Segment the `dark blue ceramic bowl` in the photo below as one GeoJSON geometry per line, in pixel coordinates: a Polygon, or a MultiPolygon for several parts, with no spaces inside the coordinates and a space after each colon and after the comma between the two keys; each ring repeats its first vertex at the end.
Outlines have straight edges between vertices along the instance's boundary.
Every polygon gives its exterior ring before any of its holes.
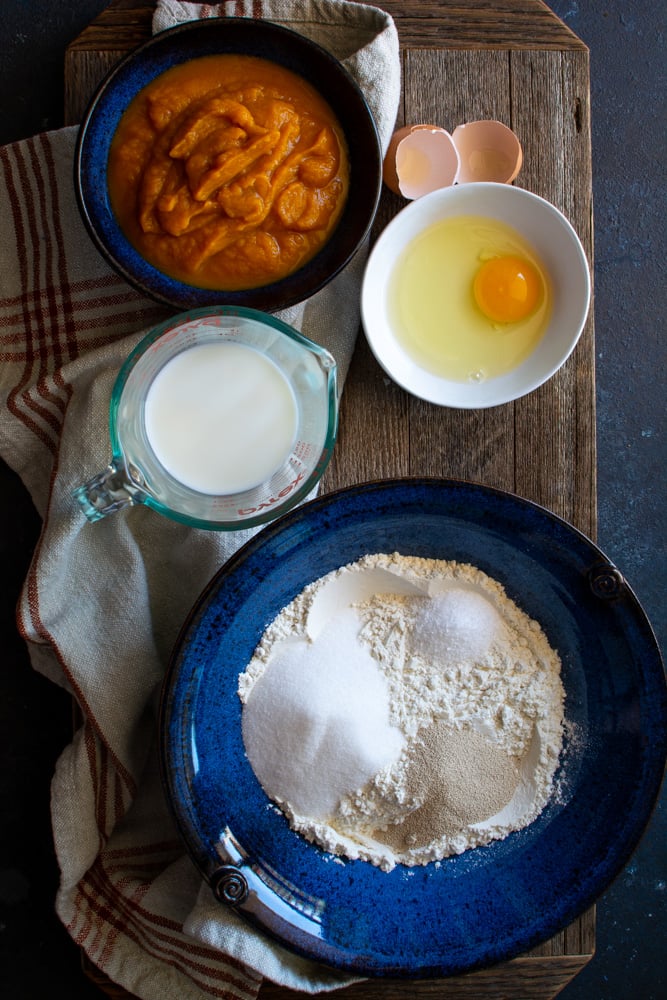
{"type": "Polygon", "coordinates": [[[555,934],[588,908],[624,866],[643,832],[659,790],[666,754],[667,693],[660,654],[646,616],[619,572],[590,540],[547,510],[505,492],[457,481],[410,479],[355,486],[303,505],[262,531],[222,568],[197,603],[178,643],[164,687],[161,719],[162,767],[167,795],[189,852],[219,898],[297,952],[361,975],[440,978],[506,960],[555,934]],[[552,801],[532,825],[500,841],[424,867],[397,867],[388,874],[363,861],[338,861],[291,830],[282,813],[271,807],[245,756],[241,732],[241,705],[236,693],[238,674],[244,670],[266,626],[307,583],[367,552],[396,552],[472,563],[502,583],[512,599],[540,623],[562,660],[568,733],[557,777],[562,801],[552,801]]]}
{"type": "Polygon", "coordinates": [[[370,230],[380,197],[382,158],[375,122],[359,87],[338,60],[317,44],[288,29],[266,21],[244,18],[219,18],[185,23],[155,36],[124,58],[101,83],[86,113],[79,132],[75,158],[75,188],[82,217],[95,244],[111,266],[140,291],[179,310],[219,304],[245,306],[271,312],[306,299],[328,283],[352,259],[370,230]],[[153,79],[174,66],[201,56],[230,53],[257,56],[286,67],[311,83],[332,108],[346,135],[350,161],[350,188],[343,214],[332,236],[317,255],[291,276],[259,288],[230,292],[198,288],[169,277],[148,263],[126,238],[110,206],[107,183],[107,164],[110,145],[121,117],[131,100],[153,79]]]}

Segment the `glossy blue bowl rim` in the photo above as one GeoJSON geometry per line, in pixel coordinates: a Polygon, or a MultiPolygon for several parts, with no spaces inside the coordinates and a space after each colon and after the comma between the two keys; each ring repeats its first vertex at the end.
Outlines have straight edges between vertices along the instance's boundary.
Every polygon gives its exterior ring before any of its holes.
{"type": "Polygon", "coordinates": [[[502,490],[458,480],[412,477],[357,485],[333,492],[291,511],[255,536],[219,570],[196,602],[176,644],[162,690],[159,731],[162,778],[169,805],[190,855],[204,877],[214,883],[221,862],[216,850],[220,831],[229,824],[255,870],[292,887],[295,899],[321,900],[324,915],[315,933],[279,916],[238,911],[293,951],[356,975],[420,978],[456,975],[508,960],[556,934],[592,905],[623,868],[640,840],[659,793],[667,751],[667,690],[660,652],[650,624],[638,600],[615,566],[588,537],[546,508],[502,490]],[[419,868],[398,867],[386,874],[367,862],[335,859],[290,830],[286,818],[269,803],[244,754],[236,683],[266,625],[308,582],[368,551],[391,551],[471,562],[501,582],[511,598],[538,621],[562,657],[568,724],[586,734],[585,740],[568,737],[557,777],[566,801],[551,801],[532,825],[488,846],[419,868]]]}
{"type": "Polygon", "coordinates": [[[74,187],[80,214],[94,244],[111,267],[136,289],[165,304],[182,310],[211,305],[238,305],[273,312],[305,300],[330,282],[353,258],[370,233],[381,194],[382,154],[376,124],[362,91],[345,67],[322,46],[290,29],[263,19],[223,17],[187,22],[158,33],[122,58],[102,80],[89,104],[78,132],[74,160],[74,187]],[[117,221],[109,201],[106,172],[110,145],[122,114],[136,94],[153,79],[171,67],[200,55],[239,53],[258,56],[280,64],[308,80],[330,104],[344,129],[350,156],[350,186],[347,201],[335,231],[320,251],[299,270],[279,281],[258,288],[235,291],[218,291],[192,286],[168,276],[147,262],[126,238],[117,221]]]}

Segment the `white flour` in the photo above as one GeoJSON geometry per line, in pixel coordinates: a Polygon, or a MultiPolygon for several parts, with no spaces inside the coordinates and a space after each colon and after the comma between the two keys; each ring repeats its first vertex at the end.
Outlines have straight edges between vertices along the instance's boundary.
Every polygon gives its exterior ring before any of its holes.
{"type": "Polygon", "coordinates": [[[425,864],[501,838],[535,820],[549,799],[562,742],[564,694],[560,678],[560,661],[539,626],[510,600],[501,585],[472,565],[377,553],[334,571],[304,589],[270,624],[246,670],[239,679],[244,741],[249,760],[267,794],[281,807],[293,828],[331,853],[367,860],[389,871],[396,864],[425,864]]]}

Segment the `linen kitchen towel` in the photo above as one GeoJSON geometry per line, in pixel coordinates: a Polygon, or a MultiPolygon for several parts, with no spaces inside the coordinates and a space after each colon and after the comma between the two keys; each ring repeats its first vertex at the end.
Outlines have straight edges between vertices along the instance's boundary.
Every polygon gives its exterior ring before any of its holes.
{"type": "MultiPolygon", "coordinates": [[[[350,980],[344,975],[291,954],[212,901],[210,894],[186,854],[163,799],[157,764],[156,710],[163,673],[182,621],[211,576],[251,533],[227,534],[191,529],[138,506],[95,524],[87,523],[71,493],[109,460],[108,409],[111,388],[123,360],[148,329],[169,312],[137,293],[105,265],[82,226],[73,193],[72,168],[76,128],[66,128],[0,149],[0,455],[22,478],[44,523],[17,610],[18,626],[28,642],[33,666],[74,694],[83,722],[58,762],[52,785],[52,824],[61,877],[56,909],[74,939],[109,978],[144,1000],[201,1000],[206,997],[255,998],[264,977],[309,992],[334,989],[350,980]]],[[[400,77],[397,35],[391,18],[378,8],[336,0],[251,0],[212,6],[159,0],[154,17],[154,32],[195,17],[252,16],[278,21],[317,40],[345,63],[367,95],[386,151],[398,108],[400,77]]],[[[279,315],[334,353],[343,382],[359,327],[359,292],[365,256],[361,252],[333,282],[310,300],[279,315]]]]}

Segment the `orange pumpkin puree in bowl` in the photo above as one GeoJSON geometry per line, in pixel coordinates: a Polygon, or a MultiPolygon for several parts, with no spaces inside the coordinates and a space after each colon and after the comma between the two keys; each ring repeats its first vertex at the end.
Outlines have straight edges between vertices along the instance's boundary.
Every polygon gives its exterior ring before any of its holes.
{"type": "Polygon", "coordinates": [[[310,84],[286,68],[258,57],[227,54],[201,57],[167,70],[144,88],[124,111],[111,145],[108,166],[109,196],[119,224],[130,242],[155,268],[185,283],[211,289],[230,291],[257,287],[280,280],[310,260],[329,238],[341,215],[349,187],[349,163],[343,131],[331,109],[310,84]]]}

